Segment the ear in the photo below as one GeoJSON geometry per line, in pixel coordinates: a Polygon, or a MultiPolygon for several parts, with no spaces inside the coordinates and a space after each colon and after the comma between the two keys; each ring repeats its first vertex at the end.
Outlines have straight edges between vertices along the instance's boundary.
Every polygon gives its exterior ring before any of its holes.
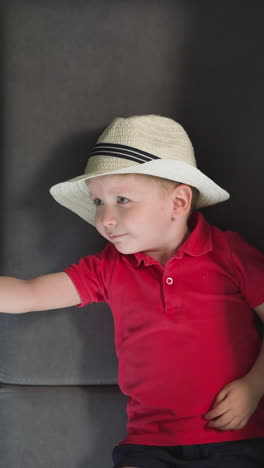
{"type": "Polygon", "coordinates": [[[172,197],[173,206],[172,213],[172,220],[176,217],[183,216],[188,214],[191,208],[192,194],[192,190],[190,186],[185,184],[180,184],[173,190],[172,197]]]}

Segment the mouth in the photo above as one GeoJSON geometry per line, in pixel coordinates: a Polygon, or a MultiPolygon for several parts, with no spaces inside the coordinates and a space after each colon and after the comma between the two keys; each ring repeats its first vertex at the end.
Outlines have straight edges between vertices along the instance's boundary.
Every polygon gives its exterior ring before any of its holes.
{"type": "Polygon", "coordinates": [[[127,234],[123,234],[119,235],[112,235],[108,237],[111,239],[111,240],[120,238],[126,235],[127,234]]]}

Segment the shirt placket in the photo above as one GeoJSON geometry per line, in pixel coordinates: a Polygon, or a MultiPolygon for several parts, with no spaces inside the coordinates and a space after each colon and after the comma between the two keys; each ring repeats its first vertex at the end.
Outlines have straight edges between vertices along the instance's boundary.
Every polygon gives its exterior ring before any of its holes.
{"type": "Polygon", "coordinates": [[[168,318],[174,316],[181,315],[181,303],[180,292],[177,286],[177,268],[179,264],[183,257],[183,253],[179,253],[172,259],[174,260],[169,261],[164,269],[163,276],[163,292],[164,302],[165,316],[168,318]]]}

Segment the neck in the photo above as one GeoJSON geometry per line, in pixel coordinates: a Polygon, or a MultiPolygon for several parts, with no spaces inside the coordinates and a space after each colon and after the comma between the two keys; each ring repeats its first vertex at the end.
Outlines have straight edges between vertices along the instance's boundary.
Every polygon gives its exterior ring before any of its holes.
{"type": "Polygon", "coordinates": [[[145,253],[161,263],[164,267],[165,266],[169,259],[174,256],[180,247],[188,238],[190,234],[187,224],[184,225],[182,229],[178,232],[176,236],[173,237],[171,243],[168,239],[166,242],[166,246],[159,249],[156,249],[145,251],[145,253]],[[175,241],[176,238],[176,243],[175,241]]]}

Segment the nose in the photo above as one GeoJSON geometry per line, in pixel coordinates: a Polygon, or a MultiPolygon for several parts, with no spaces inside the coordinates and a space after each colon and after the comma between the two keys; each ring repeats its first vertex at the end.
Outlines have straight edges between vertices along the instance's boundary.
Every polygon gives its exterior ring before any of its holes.
{"type": "Polygon", "coordinates": [[[118,222],[117,213],[116,213],[114,208],[108,207],[105,206],[103,211],[101,214],[101,221],[104,227],[111,227],[116,226],[118,222]]]}

